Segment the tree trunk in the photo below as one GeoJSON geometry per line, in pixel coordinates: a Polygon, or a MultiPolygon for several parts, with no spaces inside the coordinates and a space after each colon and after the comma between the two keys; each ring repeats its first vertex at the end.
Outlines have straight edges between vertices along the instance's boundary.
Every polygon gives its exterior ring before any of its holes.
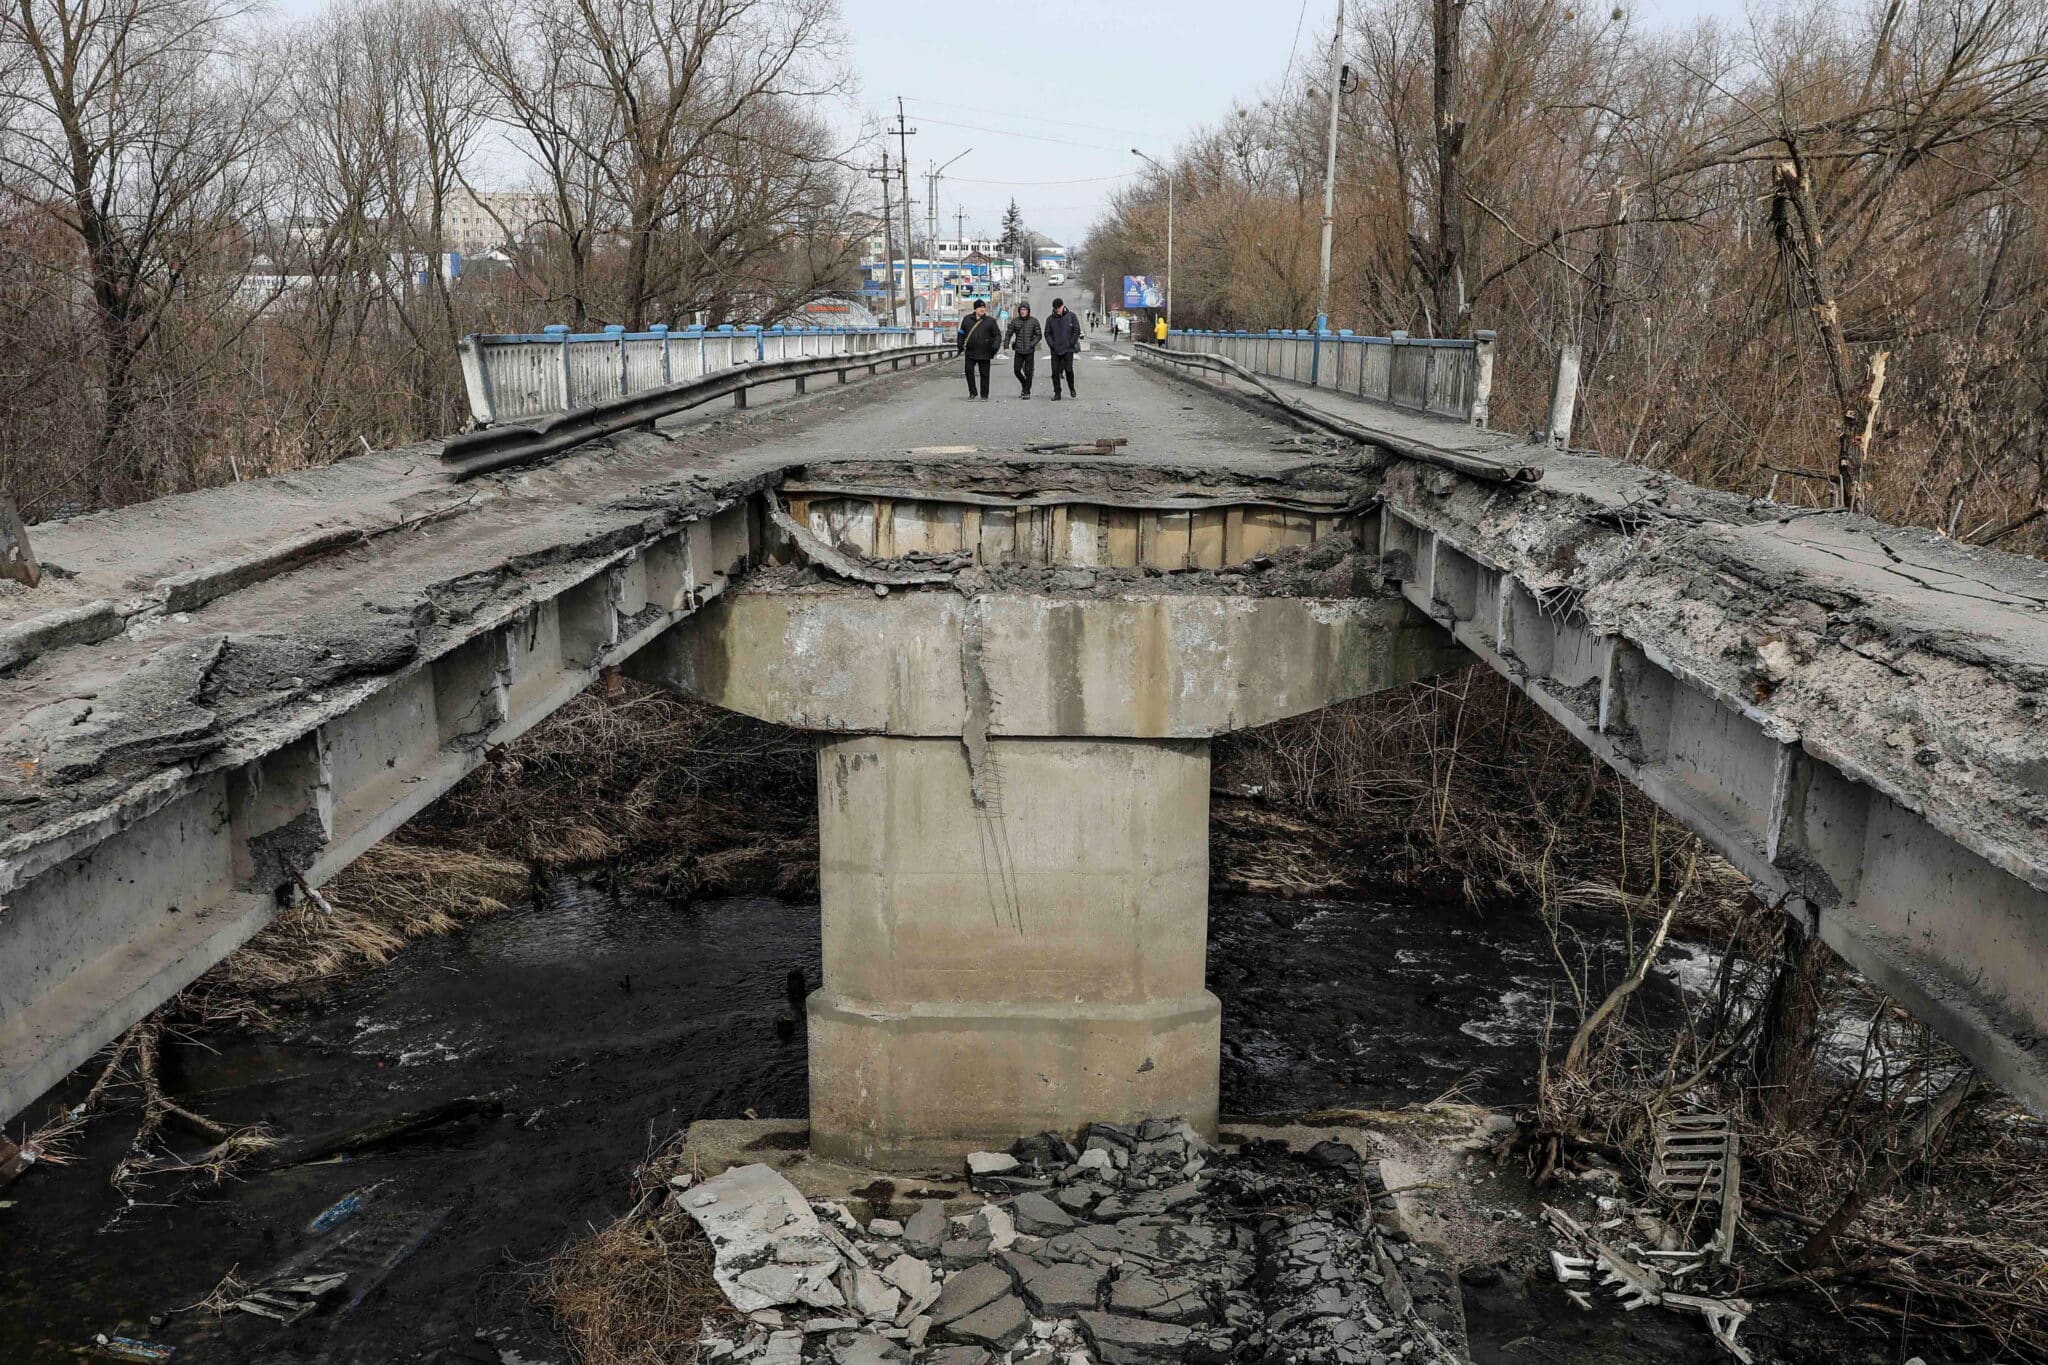
{"type": "Polygon", "coordinates": [[[1779,194],[1790,215],[1791,257],[1807,293],[1840,416],[1836,484],[1838,506],[1855,510],[1862,505],[1865,466],[1885,381],[1888,352],[1878,351],[1871,358],[1867,378],[1849,345],[1841,319],[1835,279],[1804,160],[1795,145],[1789,157],[1776,163],[1775,173],[1779,194]]]}
{"type": "Polygon", "coordinates": [[[1467,125],[1457,117],[1462,72],[1461,23],[1466,0],[1434,0],[1433,25],[1434,53],[1434,110],[1438,163],[1435,248],[1432,272],[1436,335],[1445,336],[1463,335],[1467,321],[1464,272],[1466,245],[1462,206],[1461,150],[1467,125]]]}
{"type": "Polygon", "coordinates": [[[1779,966],[1763,1008],[1764,1013],[1757,1047],[1754,1079],[1763,1117],[1774,1124],[1787,1121],[1811,1066],[1821,1011],[1820,984],[1828,950],[1816,934],[1809,933],[1799,920],[1787,917],[1780,940],[1779,966]]]}

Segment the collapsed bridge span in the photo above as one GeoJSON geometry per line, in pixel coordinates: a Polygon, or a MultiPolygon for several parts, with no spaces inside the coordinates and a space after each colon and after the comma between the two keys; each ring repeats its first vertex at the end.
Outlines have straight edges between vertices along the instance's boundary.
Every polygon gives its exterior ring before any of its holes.
{"type": "Polygon", "coordinates": [[[2035,1042],[2048,1015],[2043,795],[2048,674],[2041,565],[1941,546],[1852,517],[1804,519],[1609,462],[1515,447],[1541,479],[1511,487],[1412,457],[1431,441],[1487,455],[1510,442],[1439,411],[1400,411],[1303,388],[1300,402],[1345,403],[1346,422],[1385,425],[1406,455],[1326,444],[1099,351],[1083,359],[1084,402],[977,404],[915,367],[738,413],[678,413],[540,462],[480,472],[451,468],[432,444],[35,529],[44,585],[0,600],[0,898],[0,1117],[11,1115],[304,894],[611,667],[823,734],[825,857],[827,980],[814,1004],[813,1109],[846,1149],[887,1164],[1082,1111],[1214,1108],[1214,1027],[1200,982],[1207,737],[1482,659],[1510,674],[1596,753],[1616,765],[2033,1105],[2048,1104],[2035,1042]],[[989,1061],[990,1085],[917,1132],[918,1056],[989,1061]],[[1007,951],[1035,963],[1009,996],[977,988],[997,969],[956,911],[1008,912],[1007,951]],[[1043,1000],[1054,961],[1092,963],[1083,1000],[1043,1000]]]}

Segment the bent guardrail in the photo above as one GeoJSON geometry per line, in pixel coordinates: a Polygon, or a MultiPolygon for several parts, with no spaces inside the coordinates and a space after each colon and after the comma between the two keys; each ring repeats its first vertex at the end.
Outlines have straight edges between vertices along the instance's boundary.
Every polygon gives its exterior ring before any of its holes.
{"type": "Polygon", "coordinates": [[[950,328],[933,326],[857,328],[737,327],[671,329],[660,324],[637,334],[616,325],[595,333],[575,333],[559,324],[534,334],[468,335],[457,343],[472,416],[479,427],[571,412],[634,395],[667,388],[738,366],[821,356],[863,355],[908,345],[935,344],[948,340],[950,328]]]}
{"type": "Polygon", "coordinates": [[[1190,330],[1173,332],[1176,347],[1230,359],[1249,372],[1340,392],[1399,409],[1487,425],[1496,334],[1485,330],[1465,339],[1415,338],[1397,330],[1387,337],[1357,336],[1348,330],[1319,332],[1276,330],[1262,332],[1190,330]]]}

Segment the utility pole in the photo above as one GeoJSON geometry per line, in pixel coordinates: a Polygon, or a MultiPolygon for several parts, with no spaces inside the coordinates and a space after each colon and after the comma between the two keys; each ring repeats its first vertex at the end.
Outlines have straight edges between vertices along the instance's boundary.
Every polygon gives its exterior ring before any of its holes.
{"type": "Polygon", "coordinates": [[[884,145],[881,166],[868,168],[867,174],[881,182],[884,203],[883,213],[890,321],[893,325],[897,314],[898,304],[891,194],[891,173],[888,151],[884,145]]]}
{"type": "Polygon", "coordinates": [[[909,127],[903,109],[903,99],[899,97],[898,127],[895,131],[899,139],[899,172],[901,178],[903,225],[906,255],[905,276],[905,289],[908,325],[915,328],[917,320],[917,298],[908,171],[907,137],[918,130],[909,127]]]}
{"type": "Polygon", "coordinates": [[[1315,328],[1319,332],[1328,330],[1334,218],[1334,200],[1340,104],[1343,80],[1343,48],[1345,1],[1338,0],[1336,19],[1329,55],[1329,115],[1324,196],[1321,232],[1319,301],[1315,328]]]}
{"type": "Polygon", "coordinates": [[[936,239],[939,231],[938,188],[944,171],[953,164],[972,151],[971,147],[945,163],[936,165],[928,163],[927,184],[927,217],[929,238],[936,239]]]}
{"type": "Polygon", "coordinates": [[[1172,281],[1174,254],[1174,229],[1175,195],[1174,175],[1164,166],[1138,149],[1132,148],[1133,154],[1159,170],[1166,180],[1168,192],[1167,239],[1167,258],[1164,288],[1164,304],[1163,315],[1170,330],[1172,325],[1172,281]]]}

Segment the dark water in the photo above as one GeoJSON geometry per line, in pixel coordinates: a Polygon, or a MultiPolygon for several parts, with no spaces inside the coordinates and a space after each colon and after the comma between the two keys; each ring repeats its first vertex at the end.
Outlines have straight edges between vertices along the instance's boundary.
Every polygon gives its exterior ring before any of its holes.
{"type": "MultiPolygon", "coordinates": [[[[37,1169],[4,1193],[16,1205],[0,1211],[0,1362],[70,1361],[93,1333],[122,1331],[183,1344],[182,1361],[415,1360],[491,1326],[546,1347],[549,1332],[527,1303],[537,1265],[566,1240],[623,1212],[630,1167],[698,1116],[800,1117],[805,1105],[805,1048],[786,985],[793,967],[817,983],[817,908],[748,899],[679,906],[615,899],[579,881],[562,881],[541,904],[520,906],[448,939],[427,941],[306,1007],[279,1036],[206,1035],[168,1049],[169,1082],[195,1108],[227,1123],[266,1122],[290,1138],[358,1125],[465,1096],[490,1095],[504,1111],[357,1161],[260,1173],[169,1207],[128,1206],[104,1182],[133,1125],[120,1115],[96,1125],[78,1166],[37,1169]],[[350,1191],[388,1179],[382,1197],[449,1211],[445,1223],[378,1293],[336,1328],[322,1314],[291,1330],[238,1313],[217,1324],[204,1312],[152,1329],[149,1316],[202,1298],[231,1267],[255,1280],[294,1251],[307,1220],[350,1191]]],[[[1465,1077],[1471,1098],[1512,1103],[1526,1092],[1549,998],[1563,978],[1534,916],[1486,916],[1443,907],[1236,900],[1212,908],[1211,983],[1224,1002],[1224,1110],[1240,1114],[1432,1099],[1465,1077]]],[[[1612,945],[1587,954],[1596,981],[1620,969],[1612,945]]],[[[1648,1004],[1677,1000],[1670,983],[1653,978],[1648,1004]]]]}

